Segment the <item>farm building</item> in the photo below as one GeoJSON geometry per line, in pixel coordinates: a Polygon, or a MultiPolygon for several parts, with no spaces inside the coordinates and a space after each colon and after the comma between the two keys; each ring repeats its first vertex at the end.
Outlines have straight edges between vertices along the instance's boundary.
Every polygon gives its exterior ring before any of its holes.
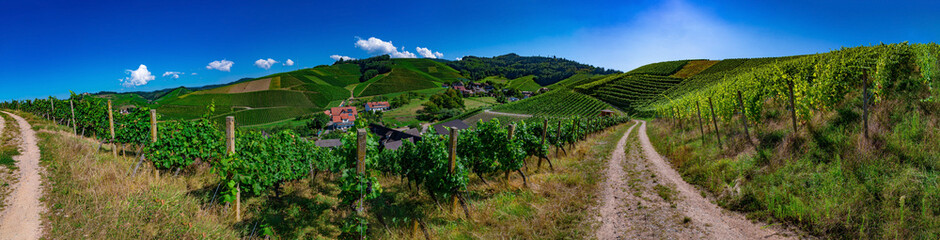
{"type": "Polygon", "coordinates": [[[390,105],[389,102],[385,101],[380,101],[382,102],[368,102],[364,104],[365,106],[365,111],[373,111],[371,112],[380,111],[384,111],[390,109],[390,105]]]}
{"type": "Polygon", "coordinates": [[[599,116],[614,116],[615,114],[614,110],[606,109],[600,112],[599,116]]]}
{"type": "Polygon", "coordinates": [[[420,136],[412,134],[407,131],[404,132],[396,130],[383,126],[376,124],[370,124],[369,127],[370,131],[380,137],[379,142],[383,149],[395,150],[402,146],[403,141],[407,141],[416,142],[421,140],[420,136]]]}
{"type": "Polygon", "coordinates": [[[324,113],[332,118],[329,124],[328,122],[328,127],[334,129],[343,129],[348,128],[354,126],[356,118],[357,112],[356,107],[334,107],[324,112],[324,113]]]}

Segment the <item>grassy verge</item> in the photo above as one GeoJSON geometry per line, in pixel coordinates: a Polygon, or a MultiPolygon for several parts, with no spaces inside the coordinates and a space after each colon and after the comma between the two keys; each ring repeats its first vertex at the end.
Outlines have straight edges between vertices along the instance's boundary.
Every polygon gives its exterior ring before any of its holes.
{"type": "Polygon", "coordinates": [[[18,170],[13,157],[19,155],[18,126],[15,120],[7,115],[0,112],[0,118],[4,118],[5,122],[3,130],[0,134],[0,211],[4,210],[6,203],[6,199],[12,191],[12,185],[18,180],[16,176],[18,170]]]}
{"type": "Polygon", "coordinates": [[[206,179],[192,178],[157,177],[145,171],[137,177],[129,177],[130,168],[136,163],[135,159],[110,156],[109,151],[99,151],[97,142],[86,138],[80,138],[70,134],[71,130],[20,112],[20,116],[26,117],[36,130],[41,156],[41,165],[45,168],[43,201],[47,210],[44,216],[44,239],[205,239],[237,238],[236,234],[224,224],[223,210],[204,210],[199,200],[191,195],[189,189],[201,185],[206,179]]]}
{"type": "Polygon", "coordinates": [[[702,186],[718,197],[719,204],[725,207],[746,212],[749,217],[786,222],[812,234],[835,238],[872,238],[937,239],[940,235],[940,137],[936,103],[889,101],[874,106],[870,119],[871,139],[866,139],[863,135],[861,111],[856,103],[848,103],[830,112],[815,112],[813,118],[802,123],[799,131],[794,133],[785,110],[779,107],[762,114],[760,123],[750,125],[754,146],[746,142],[738,118],[731,122],[719,123],[725,148],[718,149],[714,132],[707,124],[704,146],[697,122],[686,121],[680,126],[678,122],[662,120],[653,121],[649,136],[657,150],[669,158],[688,182],[702,186]]]}

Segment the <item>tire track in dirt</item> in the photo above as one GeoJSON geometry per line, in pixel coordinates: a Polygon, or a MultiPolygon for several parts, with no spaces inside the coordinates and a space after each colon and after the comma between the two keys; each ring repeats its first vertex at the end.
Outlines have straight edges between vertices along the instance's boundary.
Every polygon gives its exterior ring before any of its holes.
{"type": "Polygon", "coordinates": [[[4,212],[0,213],[0,239],[39,239],[41,235],[41,213],[44,209],[40,200],[42,193],[42,180],[40,174],[43,170],[39,164],[40,154],[35,133],[28,122],[21,117],[7,112],[3,112],[13,118],[18,124],[21,138],[20,145],[21,155],[15,156],[16,164],[19,169],[19,180],[14,186],[4,212]]]}
{"type": "Polygon", "coordinates": [[[649,168],[661,181],[674,187],[679,198],[675,203],[678,210],[690,219],[691,223],[704,230],[705,238],[712,239],[789,239],[792,234],[771,228],[766,228],[760,223],[754,223],[748,220],[741,214],[725,210],[704,198],[696,188],[684,181],[679,173],[656,152],[647,135],[645,121],[640,120],[638,135],[642,149],[642,154],[649,164],[649,168]]]}
{"type": "Polygon", "coordinates": [[[625,152],[624,147],[627,140],[632,131],[638,124],[635,122],[619,140],[614,150],[611,155],[606,172],[607,178],[604,183],[604,187],[601,193],[601,206],[596,220],[602,224],[595,234],[598,239],[616,239],[619,234],[621,229],[625,228],[628,223],[620,212],[623,203],[622,198],[627,194],[624,191],[626,185],[623,178],[624,172],[621,163],[625,157],[625,152]]]}

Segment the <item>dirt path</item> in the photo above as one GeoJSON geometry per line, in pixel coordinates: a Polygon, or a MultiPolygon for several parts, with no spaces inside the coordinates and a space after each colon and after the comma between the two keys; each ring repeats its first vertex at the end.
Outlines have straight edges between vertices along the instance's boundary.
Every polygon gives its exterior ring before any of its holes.
{"type": "Polygon", "coordinates": [[[696,188],[684,181],[678,173],[653,149],[646,132],[646,121],[640,121],[624,134],[611,156],[607,171],[607,180],[601,196],[602,202],[599,212],[598,221],[602,224],[595,234],[598,239],[786,239],[793,234],[758,223],[752,223],[740,214],[722,209],[704,198],[696,188]],[[629,136],[633,129],[639,125],[636,137],[629,136]]]}
{"type": "Polygon", "coordinates": [[[627,223],[620,213],[623,202],[621,198],[627,194],[624,191],[625,183],[622,176],[624,175],[621,163],[625,157],[624,148],[626,142],[630,134],[637,124],[633,124],[619,140],[614,151],[611,155],[606,172],[607,179],[604,183],[604,187],[601,194],[602,204],[599,210],[598,219],[601,225],[596,234],[598,239],[616,239],[619,234],[618,229],[622,229],[627,223]]]}
{"type": "Polygon", "coordinates": [[[513,117],[518,117],[525,118],[532,117],[532,115],[522,114],[505,113],[501,112],[496,112],[488,110],[484,110],[485,113],[489,113],[499,115],[501,115],[513,117]]]}
{"type": "Polygon", "coordinates": [[[640,120],[641,124],[638,131],[639,144],[642,148],[642,155],[650,165],[650,170],[664,183],[673,187],[677,200],[675,204],[677,209],[691,221],[688,222],[704,231],[705,238],[714,239],[788,239],[792,234],[766,227],[761,223],[754,223],[747,219],[741,214],[725,210],[709,201],[700,194],[699,190],[683,180],[680,174],[671,167],[656,151],[651,144],[646,131],[646,122],[640,120]]]}
{"type": "Polygon", "coordinates": [[[0,212],[0,239],[38,239],[41,235],[41,227],[40,214],[44,209],[39,199],[42,194],[40,173],[42,169],[39,164],[40,154],[35,133],[28,122],[20,116],[4,112],[15,119],[19,126],[21,141],[21,155],[15,156],[16,164],[19,169],[19,180],[7,201],[7,206],[2,214],[0,212]]]}

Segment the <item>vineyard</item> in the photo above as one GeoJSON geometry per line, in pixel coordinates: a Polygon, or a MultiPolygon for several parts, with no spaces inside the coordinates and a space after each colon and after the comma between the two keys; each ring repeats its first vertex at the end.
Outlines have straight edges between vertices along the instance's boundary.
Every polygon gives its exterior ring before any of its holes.
{"type": "Polygon", "coordinates": [[[721,196],[717,201],[728,208],[741,210],[756,218],[777,220],[822,237],[863,239],[867,238],[932,239],[940,235],[940,185],[937,120],[940,74],[937,70],[940,47],[936,43],[922,44],[899,43],[847,48],[819,54],[778,58],[724,60],[666,92],[664,97],[640,107],[640,110],[663,117],[651,137],[688,181],[721,196]],[[741,189],[741,194],[726,194],[728,185],[741,189]]]}
{"type": "MultiPolygon", "coordinates": [[[[805,121],[811,116],[810,112],[831,110],[846,100],[845,95],[852,91],[861,90],[869,79],[873,103],[882,100],[893,94],[910,94],[923,95],[926,100],[932,100],[935,93],[936,57],[940,48],[935,44],[920,44],[910,45],[905,43],[867,47],[846,48],[828,53],[793,57],[738,60],[725,64],[721,62],[665,93],[666,98],[661,98],[643,107],[644,110],[657,112],[662,115],[675,115],[691,118],[695,113],[695,106],[713,100],[716,118],[727,119],[737,112],[739,91],[743,98],[745,114],[752,121],[759,121],[767,100],[771,100],[775,105],[785,105],[791,98],[798,120],[805,121]],[[902,72],[915,72],[920,76],[908,78],[898,78],[902,72]]],[[[708,111],[703,111],[703,117],[707,118],[711,116],[708,111]]]]}
{"type": "MultiPolygon", "coordinates": [[[[131,109],[126,113],[113,110],[110,102],[96,97],[73,95],[63,100],[52,98],[0,103],[0,108],[25,111],[73,128],[76,134],[96,138],[104,144],[118,144],[136,149],[141,158],[129,174],[136,175],[142,162],[149,162],[157,172],[193,168],[196,163],[207,163],[218,178],[222,203],[234,203],[237,222],[241,221],[239,205],[247,198],[279,197],[283,184],[304,179],[313,180],[318,173],[329,173],[339,187],[340,210],[347,212],[339,238],[354,238],[369,235],[375,225],[369,212],[381,212],[385,204],[376,199],[386,190],[379,183],[377,176],[398,176],[410,186],[423,190],[436,199],[443,198],[453,202],[453,209],[467,204],[468,186],[471,173],[484,182],[495,175],[517,173],[525,180],[526,169],[541,168],[543,160],[554,170],[548,154],[549,147],[564,148],[587,137],[591,134],[628,121],[625,117],[596,117],[565,119],[539,118],[507,125],[495,120],[478,124],[476,128],[457,131],[452,129],[450,135],[427,135],[417,142],[406,141],[396,150],[382,149],[378,137],[363,130],[347,132],[342,139],[342,146],[337,148],[322,148],[288,130],[272,133],[236,130],[234,117],[227,118],[225,128],[210,120],[215,106],[209,105],[202,117],[196,120],[161,120],[155,110],[143,108],[131,109]],[[537,164],[526,160],[531,157],[539,160],[537,164]]],[[[356,126],[361,130],[367,124],[360,120],[356,126]]],[[[422,219],[413,219],[416,226],[422,219]]]]}
{"type": "Polygon", "coordinates": [[[601,110],[612,109],[610,105],[588,96],[574,92],[566,88],[557,89],[523,100],[497,106],[493,110],[502,112],[526,114],[530,114],[538,116],[596,116],[601,110]]]}
{"type": "Polygon", "coordinates": [[[656,63],[648,64],[637,68],[626,73],[628,74],[643,74],[647,75],[668,76],[674,74],[679,71],[687,64],[693,60],[681,60],[677,61],[671,61],[656,63]]]}
{"type": "Polygon", "coordinates": [[[675,86],[683,81],[682,79],[662,76],[646,75],[636,75],[624,74],[604,79],[594,83],[582,85],[577,88],[579,92],[584,93],[611,104],[627,112],[634,112],[637,106],[661,97],[663,92],[675,86]],[[595,84],[600,82],[602,84],[595,84]]]}

